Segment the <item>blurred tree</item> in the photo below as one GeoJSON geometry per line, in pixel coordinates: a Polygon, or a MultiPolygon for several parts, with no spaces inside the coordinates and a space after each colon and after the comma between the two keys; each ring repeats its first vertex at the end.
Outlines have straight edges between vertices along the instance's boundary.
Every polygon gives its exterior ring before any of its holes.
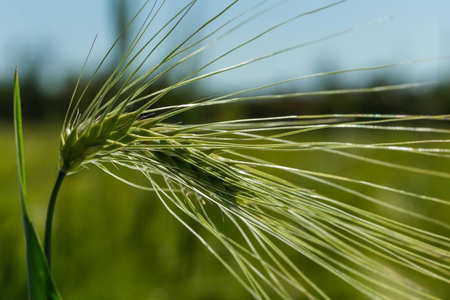
{"type": "Polygon", "coordinates": [[[111,0],[109,3],[111,18],[111,26],[114,30],[113,31],[113,38],[121,36],[120,40],[114,49],[115,53],[114,57],[114,61],[112,61],[111,66],[113,68],[119,63],[126,51],[130,41],[130,31],[124,31],[129,21],[130,1],[120,0],[111,0]]]}

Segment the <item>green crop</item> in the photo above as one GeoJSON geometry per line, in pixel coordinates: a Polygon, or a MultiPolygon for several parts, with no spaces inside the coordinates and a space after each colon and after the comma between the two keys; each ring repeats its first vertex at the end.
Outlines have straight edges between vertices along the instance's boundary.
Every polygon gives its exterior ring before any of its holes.
{"type": "MultiPolygon", "coordinates": [[[[368,88],[330,90],[271,95],[251,94],[276,86],[309,78],[390,68],[430,61],[422,60],[321,73],[294,78],[226,94],[168,106],[160,106],[170,92],[213,76],[351,32],[373,24],[358,26],[224,68],[204,73],[213,63],[293,20],[331,8],[342,1],[305,13],[266,29],[198,68],[193,72],[169,86],[148,92],[160,78],[208,49],[219,40],[263,14],[250,15],[252,9],[224,22],[222,18],[238,1],[233,2],[199,27],[149,69],[146,64],[154,51],[178,27],[197,1],[192,1],[163,25],[153,22],[167,3],[156,1],[118,64],[95,97],[83,107],[84,96],[94,77],[80,93],[81,74],[62,127],[60,142],[59,173],[48,211],[45,244],[42,248],[27,213],[21,130],[20,98],[17,76],[15,93],[19,169],[29,274],[30,299],[60,299],[50,273],[52,219],[57,193],[65,176],[71,176],[90,165],[94,165],[122,181],[135,187],[153,191],[170,212],[196,235],[255,299],[291,298],[328,299],[319,282],[313,282],[302,265],[298,265],[289,258],[292,252],[299,253],[319,267],[326,269],[368,297],[376,299],[435,299],[434,292],[397,269],[431,278],[443,285],[450,284],[450,241],[448,237],[351,204],[344,200],[323,195],[319,189],[313,190],[303,187],[302,182],[307,180],[343,191],[361,201],[366,201],[381,209],[448,230],[450,225],[426,214],[391,203],[389,198],[380,199],[366,191],[384,192],[414,200],[415,205],[430,201],[446,208],[450,201],[364,180],[272,162],[264,154],[305,153],[330,154],[413,174],[450,179],[450,173],[377,158],[360,152],[366,150],[406,153],[417,157],[432,156],[442,160],[449,159],[448,115],[424,116],[360,114],[298,115],[229,120],[197,124],[184,124],[173,120],[185,113],[208,107],[226,110],[229,104],[263,100],[278,101],[309,96],[380,92],[420,87],[431,83],[409,83],[368,88]],[[349,129],[365,133],[376,130],[391,133],[428,133],[415,138],[371,143],[327,140],[310,142],[302,137],[313,131],[344,131],[349,129]],[[221,242],[222,249],[213,248],[190,224],[189,219],[196,221],[221,242]],[[121,176],[120,169],[129,169],[146,177],[148,184],[143,186],[121,176]],[[234,261],[224,258],[224,250],[228,251],[234,261]],[[155,32],[150,38],[146,36],[150,27],[155,32]],[[198,34],[209,29],[203,37],[198,34]],[[232,230],[238,235],[227,235],[232,230]]],[[[132,20],[144,13],[145,5],[132,20]]],[[[103,60],[94,75],[101,69],[103,60]]]]}

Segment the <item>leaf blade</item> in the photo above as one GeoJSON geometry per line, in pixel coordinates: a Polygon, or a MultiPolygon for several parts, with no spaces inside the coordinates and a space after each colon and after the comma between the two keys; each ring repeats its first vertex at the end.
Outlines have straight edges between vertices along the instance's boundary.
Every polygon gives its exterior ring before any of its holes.
{"type": "Polygon", "coordinates": [[[36,300],[60,300],[62,299],[55,285],[44,254],[42,246],[36,231],[28,214],[26,203],[27,196],[25,172],[24,150],[23,141],[20,91],[17,67],[14,78],[14,111],[15,133],[17,156],[18,174],[23,224],[26,241],[27,274],[28,278],[28,291],[29,299],[36,300]]]}

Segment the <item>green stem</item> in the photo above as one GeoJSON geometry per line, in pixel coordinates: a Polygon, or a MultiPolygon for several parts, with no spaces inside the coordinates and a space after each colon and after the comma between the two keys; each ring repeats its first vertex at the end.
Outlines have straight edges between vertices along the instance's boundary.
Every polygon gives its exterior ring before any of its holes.
{"type": "Polygon", "coordinates": [[[51,265],[51,242],[52,228],[53,216],[56,202],[57,196],[59,189],[66,174],[67,173],[59,171],[58,174],[56,182],[53,189],[48,207],[47,214],[45,233],[45,235],[44,250],[47,258],[49,269],[51,265]]]}

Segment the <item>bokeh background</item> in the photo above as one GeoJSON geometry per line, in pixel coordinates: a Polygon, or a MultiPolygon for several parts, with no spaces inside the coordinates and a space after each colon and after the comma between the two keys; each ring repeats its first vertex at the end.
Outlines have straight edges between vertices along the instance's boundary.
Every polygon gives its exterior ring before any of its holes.
{"type": "MultiPolygon", "coordinates": [[[[441,114],[450,113],[449,62],[445,57],[450,55],[450,2],[442,0],[431,1],[349,1],[291,22],[265,35],[205,69],[203,73],[215,70],[298,44],[318,39],[355,26],[367,24],[347,34],[286,53],[200,82],[169,94],[163,103],[180,103],[220,93],[226,93],[313,73],[415,60],[441,58],[436,61],[417,63],[392,69],[326,77],[278,86],[258,93],[284,93],[417,82],[435,82],[432,86],[407,91],[331,97],[313,97],[239,105],[184,116],[179,122],[195,122],[276,115],[342,113],[441,114]]],[[[0,299],[26,299],[26,270],[15,162],[12,117],[12,78],[15,66],[19,66],[24,116],[24,130],[30,209],[35,224],[42,235],[47,203],[56,174],[60,126],[78,75],[94,38],[98,35],[86,72],[88,78],[111,45],[144,1],[105,0],[101,1],[31,1],[3,0],[0,4],[0,290],[0,299]]],[[[67,179],[62,188],[55,213],[53,263],[54,275],[64,299],[248,299],[249,295],[192,234],[174,219],[152,193],[139,191],[119,182],[98,170],[91,168],[67,179]]],[[[448,180],[392,172],[350,160],[295,155],[275,157],[281,163],[308,169],[345,175],[447,199],[449,195],[448,180]]],[[[328,1],[286,1],[228,36],[203,53],[157,82],[154,89],[170,85],[236,46],[283,21],[302,13],[332,3],[328,1]]],[[[146,66],[150,67],[199,26],[232,1],[198,1],[183,22],[154,54],[146,66]]],[[[343,283],[299,256],[295,261],[311,270],[309,276],[321,281],[333,299],[361,299],[362,295],[356,294],[343,283]]],[[[369,141],[397,140],[400,136],[376,134],[359,136],[357,132],[328,131],[303,137],[310,140],[369,141]]],[[[129,34],[125,34],[94,81],[87,95],[93,95],[119,60],[137,25],[133,25],[129,34]]],[[[437,159],[418,160],[414,156],[400,155],[396,161],[437,170],[448,170],[450,165],[437,159]]],[[[162,22],[178,11],[187,1],[168,0],[158,20],[162,22]]],[[[219,24],[256,5],[257,1],[241,1],[219,20],[219,24]]],[[[357,200],[335,190],[304,182],[310,187],[350,202],[357,200]]],[[[432,206],[425,207],[427,214],[445,220],[450,211],[432,206]]],[[[280,2],[268,1],[253,12],[260,12],[280,2]]],[[[430,283],[441,295],[450,297],[440,284],[430,283]]],[[[393,195],[373,194],[400,203],[407,200],[387,198],[393,195]]],[[[372,153],[376,157],[387,160],[387,153],[372,153]]],[[[414,210],[424,209],[407,203],[414,210]]],[[[144,183],[144,178],[134,178],[144,183]]],[[[370,188],[365,193],[375,193],[370,188]]]]}

